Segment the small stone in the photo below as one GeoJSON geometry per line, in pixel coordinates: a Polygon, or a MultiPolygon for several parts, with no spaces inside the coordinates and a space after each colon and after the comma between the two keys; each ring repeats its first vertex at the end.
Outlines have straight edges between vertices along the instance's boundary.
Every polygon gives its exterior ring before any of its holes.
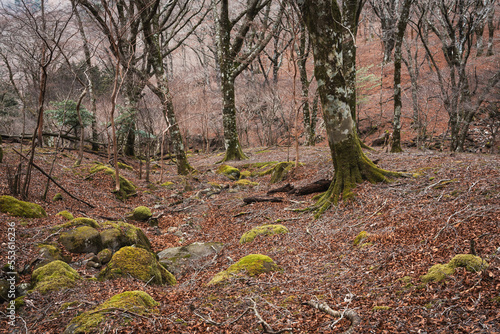
{"type": "Polygon", "coordinates": [[[89,261],[86,263],[86,267],[89,268],[99,268],[100,266],[100,264],[93,261],[89,261]]]}

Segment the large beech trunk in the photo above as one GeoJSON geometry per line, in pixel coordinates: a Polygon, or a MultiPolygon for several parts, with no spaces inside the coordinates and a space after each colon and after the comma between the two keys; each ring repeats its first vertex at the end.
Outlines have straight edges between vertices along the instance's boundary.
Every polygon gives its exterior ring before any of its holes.
{"type": "MultiPolygon", "coordinates": [[[[349,53],[354,54],[353,50],[345,50],[341,48],[354,44],[344,43],[341,22],[354,21],[341,16],[359,15],[359,10],[354,11],[355,6],[351,4],[344,4],[343,14],[336,2],[328,0],[307,1],[300,7],[313,44],[313,48],[315,68],[315,76],[318,83],[318,89],[323,108],[323,114],[335,172],[334,179],[328,190],[319,200],[316,206],[319,215],[332,204],[336,204],[340,198],[352,198],[352,190],[357,184],[367,180],[373,183],[387,181],[387,177],[396,174],[377,168],[365,155],[361,149],[360,142],[356,134],[355,111],[351,103],[353,84],[348,82],[349,77],[344,76],[343,71],[345,65],[343,55],[349,53]]],[[[349,2],[359,2],[356,0],[349,0],[349,2]]]]}

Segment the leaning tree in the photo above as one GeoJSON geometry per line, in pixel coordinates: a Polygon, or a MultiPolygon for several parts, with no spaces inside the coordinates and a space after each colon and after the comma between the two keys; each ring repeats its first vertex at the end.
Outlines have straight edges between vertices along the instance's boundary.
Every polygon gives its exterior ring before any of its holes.
{"type": "MultiPolygon", "coordinates": [[[[353,92],[354,83],[348,81],[352,77],[344,74],[346,70],[345,57],[350,57],[354,52],[350,47],[355,47],[355,43],[346,43],[345,22],[358,22],[359,17],[364,0],[344,0],[341,8],[336,0],[318,0],[306,1],[298,0],[296,2],[310,35],[314,57],[314,73],[317,80],[329,145],[335,171],[334,178],[328,190],[319,200],[316,205],[316,209],[319,215],[323,212],[332,204],[336,204],[341,198],[345,199],[353,196],[352,190],[357,184],[367,180],[373,183],[388,181],[388,177],[402,175],[380,169],[363,153],[357,134],[353,108],[350,102],[353,92]]],[[[351,66],[355,66],[355,62],[350,62],[351,66]]]]}

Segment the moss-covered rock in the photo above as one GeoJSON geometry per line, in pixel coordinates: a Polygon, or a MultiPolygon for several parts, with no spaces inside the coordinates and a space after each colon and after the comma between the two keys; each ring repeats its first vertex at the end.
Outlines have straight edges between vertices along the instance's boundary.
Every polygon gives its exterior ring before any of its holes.
{"type": "Polygon", "coordinates": [[[52,229],[66,229],[74,227],[83,226],[88,226],[96,229],[100,227],[100,226],[94,219],[83,217],[79,217],[73,219],[66,223],[59,225],[56,226],[52,229]]]}
{"type": "Polygon", "coordinates": [[[100,252],[97,254],[97,258],[102,265],[106,264],[111,260],[113,253],[109,248],[105,248],[107,249],[104,249],[100,252]]]}
{"type": "Polygon", "coordinates": [[[38,268],[45,265],[49,263],[57,260],[67,262],[65,258],[63,257],[60,249],[56,246],[52,244],[38,244],[39,252],[39,256],[40,262],[36,264],[36,268],[38,268]]]}
{"type": "MultiPolygon", "coordinates": [[[[111,317],[115,318],[118,317],[109,311],[114,311],[117,309],[129,311],[142,316],[159,312],[154,308],[160,304],[146,293],[141,291],[127,291],[114,296],[107,300],[103,303],[91,310],[83,313],[74,318],[68,325],[63,333],[66,334],[78,334],[98,332],[101,324],[111,317]]],[[[120,317],[119,321],[123,322],[124,318],[120,317]]]]}
{"type": "Polygon", "coordinates": [[[118,168],[123,169],[124,169],[132,171],[135,169],[131,166],[121,162],[116,163],[118,164],[118,168]]]}
{"type": "Polygon", "coordinates": [[[220,283],[230,279],[231,277],[239,275],[243,275],[254,276],[264,273],[281,270],[270,257],[264,255],[258,254],[251,254],[242,258],[237,262],[232,265],[227,269],[216,274],[208,284],[210,285],[220,283]]]}
{"type": "Polygon", "coordinates": [[[65,210],[63,211],[62,211],[56,214],[56,216],[60,216],[69,221],[73,220],[74,218],[74,217],[69,211],[65,210]]]}
{"type": "Polygon", "coordinates": [[[39,205],[34,203],[21,201],[11,196],[3,195],[5,196],[0,196],[0,212],[6,213],[12,216],[15,216],[29,218],[39,218],[46,217],[47,215],[44,209],[39,205]]]}
{"type": "Polygon", "coordinates": [[[121,277],[127,277],[131,276],[142,281],[160,285],[172,285],[176,284],[176,278],[169,272],[157,261],[156,256],[145,249],[127,246],[122,248],[115,253],[105,269],[100,272],[99,277],[100,280],[113,279],[121,277]]]}
{"type": "Polygon", "coordinates": [[[32,276],[32,282],[34,286],[34,289],[43,294],[52,291],[56,291],[65,288],[72,288],[80,277],[78,273],[65,262],[57,260],[49,263],[33,271],[32,276]]]}
{"type": "Polygon", "coordinates": [[[152,217],[152,213],[150,209],[147,207],[143,206],[139,206],[133,210],[127,218],[132,219],[138,221],[145,221],[152,217]]]}
{"type": "Polygon", "coordinates": [[[96,229],[89,226],[80,226],[78,227],[60,234],[59,241],[69,252],[74,253],[97,253],[103,248],[100,233],[96,229]]]}
{"type": "Polygon", "coordinates": [[[462,267],[466,268],[466,270],[474,272],[480,271],[488,267],[488,263],[479,257],[471,254],[458,254],[451,260],[446,264],[438,264],[434,265],[429,269],[427,274],[420,277],[423,283],[433,282],[439,282],[446,278],[446,277],[454,274],[457,267],[462,267]]]}
{"type": "Polygon", "coordinates": [[[256,227],[247,232],[244,233],[240,239],[240,244],[251,242],[255,239],[256,236],[261,235],[268,235],[285,234],[289,232],[287,228],[284,226],[280,224],[270,224],[268,225],[264,225],[256,227]]]}
{"type": "Polygon", "coordinates": [[[281,162],[274,166],[272,171],[270,183],[275,183],[280,182],[284,180],[288,174],[289,171],[293,168],[294,164],[293,162],[281,162]]]}
{"type": "Polygon", "coordinates": [[[104,229],[101,233],[101,239],[104,248],[109,248],[113,250],[116,250],[122,247],[135,245],[135,246],[143,248],[147,250],[151,250],[151,244],[149,240],[142,230],[134,225],[122,222],[106,222],[101,224],[104,229]]]}
{"type": "Polygon", "coordinates": [[[229,179],[234,180],[238,180],[240,177],[240,172],[237,168],[227,165],[222,165],[218,168],[217,173],[220,174],[227,176],[229,179]]]}
{"type": "Polygon", "coordinates": [[[488,263],[478,256],[470,254],[457,254],[447,265],[453,268],[463,267],[467,270],[473,272],[477,272],[487,268],[489,265],[488,263]]]}
{"type": "MultiPolygon", "coordinates": [[[[131,182],[125,178],[121,175],[119,175],[120,188],[120,192],[114,192],[117,198],[123,201],[137,193],[136,186],[131,182]]],[[[90,173],[93,174],[101,172],[112,177],[113,181],[115,178],[115,171],[113,168],[100,164],[96,164],[91,168],[90,173]]]]}
{"type": "Polygon", "coordinates": [[[361,231],[354,239],[353,241],[353,245],[356,246],[360,245],[360,243],[368,237],[371,235],[369,233],[365,231],[361,231]]]}
{"type": "Polygon", "coordinates": [[[196,242],[185,246],[170,248],[164,250],[158,253],[159,262],[169,271],[175,275],[182,273],[189,268],[197,269],[205,266],[212,258],[212,257],[222,249],[223,244],[218,242],[208,242],[202,243],[196,242]],[[206,257],[206,261],[202,260],[206,257]]]}
{"type": "Polygon", "coordinates": [[[247,170],[248,171],[241,171],[240,173],[240,177],[241,179],[245,179],[248,178],[252,176],[252,172],[247,170]]]}
{"type": "Polygon", "coordinates": [[[63,200],[62,194],[60,193],[56,193],[53,198],[53,202],[59,201],[63,200]]]}
{"type": "Polygon", "coordinates": [[[260,183],[249,181],[251,180],[245,179],[241,179],[237,181],[234,183],[238,186],[243,187],[252,187],[260,185],[258,184],[260,183]]]}

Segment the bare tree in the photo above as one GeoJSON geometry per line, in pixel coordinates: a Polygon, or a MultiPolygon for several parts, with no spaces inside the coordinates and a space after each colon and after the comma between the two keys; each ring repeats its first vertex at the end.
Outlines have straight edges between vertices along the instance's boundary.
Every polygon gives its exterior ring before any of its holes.
{"type": "Polygon", "coordinates": [[[264,48],[278,29],[284,9],[284,3],[277,5],[271,0],[250,0],[244,4],[237,2],[229,4],[229,0],[213,1],[212,5],[216,23],[216,34],[218,57],[221,75],[221,90],[223,101],[223,122],[226,152],[222,161],[245,159],[238,136],[236,122],[235,91],[234,83],[238,75],[242,73],[264,48]],[[263,27],[252,36],[251,41],[247,40],[251,26],[257,23],[257,18],[261,12],[260,23],[263,27]],[[236,11],[230,15],[230,7],[236,11]],[[271,15],[276,12],[274,17],[271,15]]]}

